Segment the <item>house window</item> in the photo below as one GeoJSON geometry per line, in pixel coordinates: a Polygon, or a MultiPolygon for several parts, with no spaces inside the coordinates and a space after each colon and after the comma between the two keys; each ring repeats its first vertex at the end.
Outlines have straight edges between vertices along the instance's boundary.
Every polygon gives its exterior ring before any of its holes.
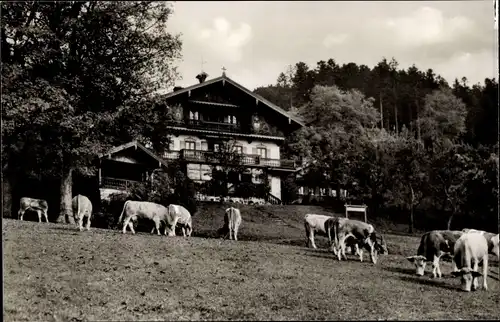
{"type": "Polygon", "coordinates": [[[257,153],[260,157],[265,158],[267,158],[267,149],[265,148],[257,148],[257,153]]]}
{"type": "Polygon", "coordinates": [[[236,116],[232,115],[227,115],[226,117],[225,115],[224,122],[226,123],[233,124],[237,124],[237,121],[236,116]]]}
{"type": "Polygon", "coordinates": [[[220,147],[219,144],[214,144],[214,150],[215,152],[219,152],[220,147]]]}
{"type": "Polygon", "coordinates": [[[189,114],[189,119],[192,120],[196,120],[200,119],[197,117],[199,116],[197,111],[190,111],[189,114]]]}
{"type": "Polygon", "coordinates": [[[241,146],[235,146],[234,148],[234,152],[237,153],[242,154],[243,152],[243,147],[241,146]]]}
{"type": "Polygon", "coordinates": [[[196,145],[194,141],[187,141],[185,142],[186,146],[185,148],[188,150],[194,150],[196,149],[196,145]]]}

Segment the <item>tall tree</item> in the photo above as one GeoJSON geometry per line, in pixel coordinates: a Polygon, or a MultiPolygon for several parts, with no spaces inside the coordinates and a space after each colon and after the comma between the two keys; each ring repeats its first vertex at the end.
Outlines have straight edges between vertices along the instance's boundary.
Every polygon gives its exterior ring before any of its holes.
{"type": "Polygon", "coordinates": [[[111,145],[140,135],[147,126],[141,121],[154,122],[139,117],[130,128],[122,123],[125,115],[143,115],[152,94],[170,84],[178,76],[172,64],[180,55],[181,43],[179,36],[168,33],[167,24],[171,11],[169,3],[144,1],[136,2],[81,2],[72,1],[46,3],[34,2],[24,3],[2,2],[2,44],[8,43],[7,68],[3,68],[2,79],[9,80],[3,89],[7,96],[2,112],[6,123],[12,124],[8,131],[2,133],[6,139],[3,148],[9,158],[20,153],[25,156],[32,150],[44,160],[43,169],[50,173],[56,173],[61,180],[61,203],[59,221],[64,221],[65,216],[71,218],[72,176],[74,169],[87,174],[94,170],[92,161],[97,153],[102,152],[111,145]],[[35,140],[37,144],[24,149],[16,149],[15,136],[27,130],[31,140],[35,140]],[[31,120],[36,125],[30,128],[15,122],[21,119],[31,120]],[[28,86],[21,89],[18,82],[23,82],[28,86]]]}

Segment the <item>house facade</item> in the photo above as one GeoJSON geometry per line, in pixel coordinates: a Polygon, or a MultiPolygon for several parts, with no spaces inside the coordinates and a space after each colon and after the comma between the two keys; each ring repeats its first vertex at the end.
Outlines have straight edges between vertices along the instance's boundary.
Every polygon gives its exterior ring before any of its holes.
{"type": "Polygon", "coordinates": [[[225,75],[206,81],[207,74],[202,73],[197,76],[198,83],[186,88],[176,87],[173,92],[165,95],[162,100],[165,104],[165,113],[169,113],[170,119],[166,125],[170,134],[170,146],[161,158],[170,161],[181,161],[188,177],[198,183],[210,181],[213,168],[222,165],[219,157],[222,147],[226,147],[230,141],[234,153],[238,154],[240,164],[245,166],[248,175],[255,184],[261,184],[263,176],[267,177],[270,188],[269,198],[277,202],[281,200],[281,182],[283,177],[297,170],[294,161],[281,159],[281,148],[287,135],[303,126],[302,122],[279,107],[240,85],[225,75]]]}

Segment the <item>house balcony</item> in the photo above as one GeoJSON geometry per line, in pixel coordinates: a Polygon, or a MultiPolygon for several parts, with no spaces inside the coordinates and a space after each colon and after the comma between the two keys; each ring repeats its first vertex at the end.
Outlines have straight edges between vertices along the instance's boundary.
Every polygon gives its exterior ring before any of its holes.
{"type": "Polygon", "coordinates": [[[100,188],[117,189],[115,190],[127,191],[135,184],[140,183],[137,181],[122,179],[107,177],[102,177],[101,180],[100,184],[100,188]]]}
{"type": "Polygon", "coordinates": [[[203,130],[218,131],[222,132],[239,133],[243,133],[240,124],[229,123],[223,122],[216,122],[201,120],[186,120],[184,121],[179,121],[169,122],[169,125],[176,126],[186,127],[186,128],[203,130]]]}
{"type": "MultiPolygon", "coordinates": [[[[262,168],[271,168],[287,170],[295,170],[295,162],[291,160],[264,158],[258,155],[244,154],[236,154],[224,157],[226,162],[232,162],[235,164],[239,164],[251,167],[262,168]]],[[[194,150],[184,149],[179,151],[172,151],[165,154],[166,159],[174,160],[177,159],[190,162],[197,163],[220,164],[220,157],[219,153],[211,151],[194,150]]]]}

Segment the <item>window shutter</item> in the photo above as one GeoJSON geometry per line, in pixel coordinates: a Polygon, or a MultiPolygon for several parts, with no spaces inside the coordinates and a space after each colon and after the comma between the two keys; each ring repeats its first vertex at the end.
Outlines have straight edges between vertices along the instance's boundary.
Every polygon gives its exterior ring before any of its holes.
{"type": "Polygon", "coordinates": [[[255,155],[257,154],[257,148],[253,147],[252,150],[252,154],[255,155]]]}
{"type": "Polygon", "coordinates": [[[186,142],[183,140],[181,140],[180,143],[180,149],[182,150],[186,148],[186,142]]]}
{"type": "Polygon", "coordinates": [[[201,142],[197,141],[195,144],[195,149],[197,150],[201,150],[201,142]]]}

